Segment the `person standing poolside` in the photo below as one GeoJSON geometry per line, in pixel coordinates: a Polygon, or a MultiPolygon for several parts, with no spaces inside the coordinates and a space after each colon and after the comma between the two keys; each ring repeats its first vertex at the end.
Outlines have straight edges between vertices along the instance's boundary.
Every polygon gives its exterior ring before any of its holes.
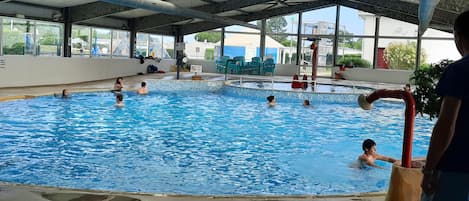
{"type": "Polygon", "coordinates": [[[121,92],[124,87],[123,80],[123,78],[121,77],[119,77],[117,78],[112,91],[115,92],[121,92]]]}
{"type": "Polygon", "coordinates": [[[450,201],[468,200],[469,196],[469,159],[467,154],[469,153],[469,50],[469,11],[465,11],[456,18],[454,25],[454,38],[456,46],[462,58],[446,67],[436,87],[437,94],[442,98],[441,106],[438,119],[433,129],[425,166],[423,169],[423,179],[421,184],[422,190],[422,199],[437,201],[445,200],[450,201]]]}
{"type": "Polygon", "coordinates": [[[364,152],[364,154],[360,155],[358,159],[360,162],[360,167],[365,167],[365,165],[372,166],[372,167],[383,168],[375,164],[375,160],[380,160],[392,163],[396,162],[396,159],[393,158],[380,155],[376,152],[376,143],[372,140],[370,139],[366,139],[362,144],[362,148],[364,152]]]}
{"type": "Polygon", "coordinates": [[[268,102],[268,106],[271,107],[275,106],[276,103],[275,98],[275,97],[271,95],[272,96],[268,96],[267,98],[268,102]]]}
{"type": "Polygon", "coordinates": [[[115,106],[118,107],[124,107],[123,96],[123,95],[119,93],[119,94],[116,95],[116,102],[115,106]]]}
{"type": "Polygon", "coordinates": [[[148,94],[148,90],[146,86],[146,82],[141,82],[141,86],[138,90],[137,88],[137,94],[144,95],[148,94]]]}

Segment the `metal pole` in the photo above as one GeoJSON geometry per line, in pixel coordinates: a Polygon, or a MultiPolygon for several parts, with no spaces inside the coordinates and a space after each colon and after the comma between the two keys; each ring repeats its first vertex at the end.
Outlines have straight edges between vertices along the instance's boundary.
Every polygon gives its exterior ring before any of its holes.
{"type": "Polygon", "coordinates": [[[225,32],[225,27],[223,27],[221,31],[221,35],[220,48],[220,59],[223,55],[224,57],[224,48],[225,32]]]}
{"type": "MultiPolygon", "coordinates": [[[[301,29],[302,31],[302,12],[298,13],[299,16],[298,17],[299,21],[298,19],[297,37],[297,48],[296,61],[296,65],[299,66],[300,64],[300,58],[302,46],[301,35],[302,37],[301,29]]],[[[298,70],[299,72],[299,69],[298,70]]]]}
{"type": "Polygon", "coordinates": [[[260,56],[262,60],[264,60],[265,54],[265,42],[266,36],[265,38],[266,32],[266,19],[262,19],[261,22],[261,27],[260,44],[260,56]]]}
{"type": "Polygon", "coordinates": [[[374,70],[377,66],[378,54],[378,46],[379,36],[380,20],[380,16],[376,16],[375,21],[375,30],[374,45],[373,68],[374,70]]]}
{"type": "Polygon", "coordinates": [[[340,5],[336,5],[336,16],[335,31],[333,47],[333,66],[336,66],[337,63],[336,58],[337,60],[338,48],[338,36],[340,33],[340,5]]]}
{"type": "Polygon", "coordinates": [[[178,44],[183,43],[183,38],[185,38],[181,34],[180,26],[176,26],[175,28],[176,42],[176,56],[177,74],[177,80],[179,80],[180,76],[180,69],[183,64],[183,60],[184,56],[183,50],[179,49],[181,46],[178,44]]]}
{"type": "Polygon", "coordinates": [[[419,69],[421,60],[420,61],[421,49],[421,42],[423,33],[418,33],[417,40],[416,59],[416,63],[415,70],[418,70],[419,69]]]}
{"type": "Polygon", "coordinates": [[[63,57],[71,57],[72,53],[71,52],[71,45],[72,29],[71,16],[69,7],[67,7],[63,9],[64,24],[63,47],[63,57]]]}
{"type": "Polygon", "coordinates": [[[128,21],[130,32],[130,47],[129,58],[135,58],[136,48],[136,38],[137,32],[135,28],[135,20],[131,19],[128,21]]]}

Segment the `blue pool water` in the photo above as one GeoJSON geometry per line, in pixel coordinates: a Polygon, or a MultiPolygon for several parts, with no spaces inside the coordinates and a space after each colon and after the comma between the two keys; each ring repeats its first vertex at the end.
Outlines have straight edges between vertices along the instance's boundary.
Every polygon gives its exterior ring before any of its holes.
{"type": "MultiPolygon", "coordinates": [[[[53,186],[135,192],[197,194],[225,195],[244,194],[269,195],[324,194],[341,194],[387,190],[391,166],[385,163],[377,163],[385,169],[355,169],[349,167],[362,152],[361,144],[364,139],[371,138],[378,142],[377,152],[400,159],[404,112],[402,103],[377,102],[375,109],[368,111],[360,110],[355,103],[312,103],[314,108],[305,109],[300,102],[278,100],[276,108],[267,108],[264,99],[234,96],[224,90],[214,93],[203,92],[153,93],[146,96],[138,96],[130,92],[124,93],[126,107],[114,108],[114,95],[110,93],[74,93],[71,99],[60,99],[48,96],[27,100],[20,100],[0,103],[0,181],[53,186]]],[[[417,117],[413,156],[425,156],[433,123],[425,118],[417,117]]]]}

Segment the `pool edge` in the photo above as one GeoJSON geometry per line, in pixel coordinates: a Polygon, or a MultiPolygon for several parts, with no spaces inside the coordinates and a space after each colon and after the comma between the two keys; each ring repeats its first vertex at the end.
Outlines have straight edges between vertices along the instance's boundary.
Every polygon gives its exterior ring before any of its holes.
{"type": "MultiPolygon", "coordinates": [[[[114,200],[109,197],[117,197],[119,200],[124,199],[139,201],[150,201],[154,200],[163,201],[186,200],[203,200],[212,199],[236,201],[259,200],[315,200],[328,201],[363,200],[384,200],[386,192],[377,192],[337,195],[254,195],[200,195],[178,194],[154,193],[124,192],[98,190],[84,189],[77,189],[60,187],[56,187],[22,184],[16,183],[0,182],[0,197],[13,201],[18,200],[41,201],[47,200],[54,201],[68,201],[70,197],[78,198],[85,197],[95,197],[104,196],[103,200],[114,200]]],[[[92,200],[97,200],[96,198],[92,200]]]]}

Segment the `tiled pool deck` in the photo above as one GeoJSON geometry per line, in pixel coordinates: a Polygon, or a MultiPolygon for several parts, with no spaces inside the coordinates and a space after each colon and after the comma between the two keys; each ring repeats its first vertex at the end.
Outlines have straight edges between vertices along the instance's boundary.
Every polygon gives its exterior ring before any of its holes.
{"type": "MultiPolygon", "coordinates": [[[[7,183],[0,183],[0,201],[187,201],[213,200],[226,201],[271,201],[275,200],[296,201],[366,201],[381,201],[385,200],[385,192],[378,193],[332,196],[232,196],[201,196],[179,195],[155,194],[125,193],[100,191],[69,189],[35,186],[23,185],[7,183]]],[[[62,89],[67,88],[73,95],[73,92],[96,91],[103,91],[110,90],[114,83],[114,79],[106,80],[64,85],[33,87],[10,88],[0,88],[0,101],[11,99],[26,98],[56,93],[60,94],[62,89]]],[[[339,81],[323,78],[317,78],[319,83],[329,84],[348,85],[369,87],[377,89],[401,89],[402,85],[356,81],[338,80],[339,81]]],[[[171,80],[176,79],[176,73],[168,73],[164,74],[154,74],[134,76],[124,78],[125,90],[135,90],[139,87],[142,80],[149,79],[166,79],[171,80]]],[[[203,80],[225,80],[224,75],[216,74],[202,74],[203,80]]],[[[182,73],[180,78],[186,80],[191,79],[192,73],[182,73]]],[[[291,77],[279,76],[274,76],[274,80],[282,80],[286,81],[291,79],[291,77]]],[[[248,76],[252,79],[270,79],[273,77],[264,77],[248,76]]],[[[235,76],[229,76],[228,80],[240,80],[235,76]]]]}

